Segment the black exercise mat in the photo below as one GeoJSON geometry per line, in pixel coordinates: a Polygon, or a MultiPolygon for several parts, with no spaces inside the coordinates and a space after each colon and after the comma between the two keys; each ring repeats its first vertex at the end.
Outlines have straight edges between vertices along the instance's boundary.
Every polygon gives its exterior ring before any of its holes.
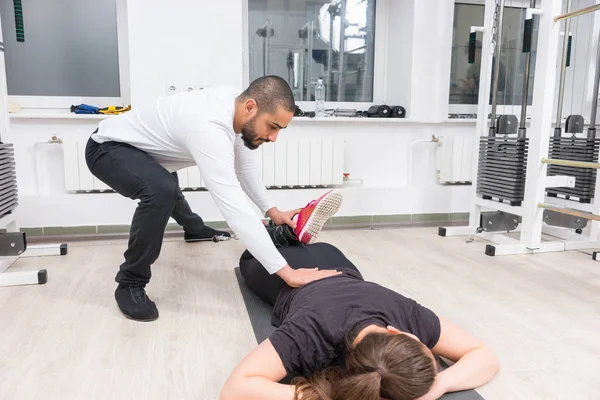
{"type": "MultiPolygon", "coordinates": [[[[269,337],[276,328],[271,325],[271,313],[272,307],[257,296],[247,287],[241,274],[239,267],[235,267],[235,273],[249,316],[257,342],[260,343],[269,337]]],[[[446,394],[439,399],[445,400],[486,400],[474,390],[465,391],[446,394]]],[[[441,366],[447,369],[447,365],[440,359],[441,366]]]]}

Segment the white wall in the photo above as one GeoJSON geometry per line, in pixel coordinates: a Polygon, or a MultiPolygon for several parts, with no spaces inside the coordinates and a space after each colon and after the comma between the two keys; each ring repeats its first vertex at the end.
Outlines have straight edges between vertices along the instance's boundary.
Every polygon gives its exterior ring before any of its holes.
{"type": "MultiPolygon", "coordinates": [[[[385,45],[387,52],[382,73],[386,79],[386,102],[405,105],[409,111],[410,119],[393,123],[372,121],[359,123],[321,122],[310,120],[294,121],[285,135],[343,136],[346,140],[346,170],[353,178],[363,180],[363,187],[345,189],[345,200],[340,216],[465,212],[469,210],[469,186],[439,186],[435,180],[434,146],[426,143],[410,146],[417,140],[425,140],[435,136],[462,134],[476,131],[474,122],[446,122],[452,26],[452,2],[431,0],[389,0],[388,29],[385,45]],[[410,148],[414,148],[412,184],[408,184],[408,160],[410,148]]],[[[224,0],[217,4],[204,0],[173,0],[169,2],[154,0],[127,0],[127,7],[132,104],[136,107],[165,93],[167,85],[207,85],[224,83],[242,86],[246,72],[244,68],[246,34],[243,19],[243,0],[224,0]]],[[[54,135],[63,138],[87,138],[95,128],[98,121],[86,119],[12,118],[12,130],[7,139],[15,144],[20,198],[20,222],[23,227],[129,224],[136,203],[115,194],[66,194],[61,180],[63,172],[58,147],[46,146],[53,153],[36,159],[36,150],[54,135]]],[[[272,190],[273,198],[282,209],[291,209],[303,205],[323,190],[272,190]]],[[[187,193],[191,206],[209,221],[223,220],[207,192],[187,193]]]]}
{"type": "Polygon", "coordinates": [[[427,0],[419,0],[414,3],[414,40],[412,56],[411,91],[411,117],[418,120],[439,121],[447,119],[449,90],[449,81],[451,66],[451,52],[454,2],[449,1],[427,0]]]}
{"type": "MultiPolygon", "coordinates": [[[[463,134],[474,129],[474,123],[419,124],[406,121],[395,123],[359,123],[319,122],[311,120],[297,120],[281,135],[292,136],[319,135],[323,136],[344,137],[346,142],[345,169],[353,179],[362,181],[362,186],[345,188],[345,201],[339,216],[465,212],[468,207],[468,186],[441,186],[436,184],[435,145],[427,143],[412,144],[418,140],[426,140],[436,136],[463,134]],[[413,149],[412,184],[408,185],[409,179],[408,152],[413,149]]],[[[64,171],[62,164],[62,146],[45,144],[54,134],[63,139],[85,140],[95,128],[96,121],[13,119],[11,140],[15,144],[18,167],[17,172],[20,195],[20,223],[22,227],[101,225],[125,225],[130,223],[136,203],[113,193],[89,194],[68,194],[64,189],[64,171]]],[[[288,190],[269,191],[281,209],[293,209],[304,205],[324,189],[288,190]]],[[[209,221],[223,220],[208,192],[185,192],[191,207],[209,221]]]]}
{"type": "Polygon", "coordinates": [[[228,84],[242,86],[243,76],[242,65],[243,39],[242,0],[220,0],[218,3],[210,0],[127,0],[127,6],[132,104],[139,106],[158,96],[165,95],[168,85],[203,85],[228,84]]]}
{"type": "Polygon", "coordinates": [[[413,54],[414,40],[414,28],[415,24],[414,11],[414,1],[404,1],[402,2],[393,2],[387,8],[386,17],[387,33],[384,39],[386,40],[385,55],[385,70],[386,76],[400,78],[394,80],[385,85],[385,100],[387,104],[396,105],[403,105],[407,110],[408,116],[412,118],[412,109],[410,106],[412,90],[411,83],[411,78],[413,69],[412,64],[412,57],[406,55],[413,54]]]}

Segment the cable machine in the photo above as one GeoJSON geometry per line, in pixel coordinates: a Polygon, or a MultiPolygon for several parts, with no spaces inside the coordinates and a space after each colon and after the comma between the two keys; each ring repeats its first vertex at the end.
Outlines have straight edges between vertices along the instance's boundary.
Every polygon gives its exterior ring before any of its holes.
{"type": "MultiPolygon", "coordinates": [[[[495,4],[494,21],[494,27],[492,31],[492,40],[494,51],[493,84],[492,91],[492,109],[489,124],[488,136],[481,136],[480,141],[480,148],[477,184],[477,194],[487,200],[493,200],[501,202],[508,201],[511,206],[520,206],[524,197],[527,159],[528,143],[525,126],[526,120],[522,113],[520,129],[518,118],[514,115],[503,115],[497,116],[498,88],[502,48],[502,34],[504,15],[505,0],[501,0],[495,4]]],[[[531,34],[525,34],[524,38],[529,39],[529,43],[523,43],[523,52],[529,53],[531,34]]],[[[473,64],[475,49],[469,48],[469,62],[473,64]]],[[[526,89],[529,84],[529,74],[524,74],[524,85],[526,89]]],[[[469,42],[471,47],[475,46],[472,33],[469,42]]],[[[529,69],[531,58],[527,57],[527,69],[529,69]]],[[[526,97],[527,93],[525,90],[525,102],[522,109],[526,110],[526,97]]]]}
{"type": "MultiPolygon", "coordinates": [[[[581,115],[570,115],[566,118],[565,127],[565,136],[562,135],[562,113],[564,97],[566,68],[570,66],[572,43],[572,35],[570,31],[571,19],[566,19],[565,33],[569,31],[569,35],[564,34],[563,52],[558,105],[554,135],[551,140],[549,158],[594,163],[598,161],[598,154],[600,147],[600,139],[596,137],[595,122],[596,117],[597,97],[593,99],[592,114],[590,118],[590,128],[584,137],[576,137],[584,132],[585,118],[581,115]]],[[[568,200],[577,201],[581,203],[590,203],[594,197],[596,178],[596,169],[588,169],[574,166],[556,165],[548,165],[548,176],[567,175],[576,177],[575,187],[568,187],[548,188],[547,195],[553,197],[561,196],[568,200]]],[[[567,1],[567,13],[572,10],[572,0],[567,1]]],[[[600,68],[597,63],[596,68],[596,83],[600,68]]]]}
{"type": "MultiPolygon", "coordinates": [[[[538,9],[534,0],[526,11],[522,52],[531,52],[533,22],[539,18],[537,53],[530,134],[526,130],[527,93],[529,88],[529,73],[525,74],[521,120],[517,130],[514,116],[495,118],[499,57],[504,0],[486,0],[485,27],[472,27],[470,41],[473,47],[477,32],[484,32],[477,128],[480,145],[473,156],[474,166],[478,172],[473,182],[472,203],[468,227],[439,227],[439,236],[467,235],[479,237],[493,243],[486,245],[485,252],[488,256],[515,254],[525,254],[595,248],[600,247],[600,204],[594,204],[600,196],[600,186],[597,181],[598,157],[599,148],[595,125],[600,77],[600,37],[596,57],[591,119],[586,136],[581,137],[584,131],[584,118],[579,115],[568,116],[565,128],[567,137],[563,137],[561,124],[565,71],[570,62],[570,49],[573,40],[569,33],[570,25],[565,22],[560,75],[557,123],[552,129],[552,112],[554,105],[557,72],[553,66],[559,55],[561,22],[600,10],[600,4],[573,11],[570,0],[565,14],[561,14],[562,0],[544,0],[538,9]],[[493,71],[491,119],[487,120],[493,59],[495,66],[493,71]],[[499,232],[521,232],[518,240],[499,232]],[[582,229],[588,221],[592,222],[589,234],[583,234],[582,229]],[[554,240],[542,241],[542,234],[553,236],[554,240]]],[[[531,57],[527,54],[526,69],[530,68],[531,57]]],[[[470,58],[474,53],[474,49],[469,48],[470,58]]]]}

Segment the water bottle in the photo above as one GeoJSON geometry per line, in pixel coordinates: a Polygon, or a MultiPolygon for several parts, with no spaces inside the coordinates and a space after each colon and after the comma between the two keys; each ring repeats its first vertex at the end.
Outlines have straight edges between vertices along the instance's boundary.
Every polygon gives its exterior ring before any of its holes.
{"type": "Polygon", "coordinates": [[[315,113],[316,117],[325,117],[325,86],[323,83],[323,79],[319,78],[315,87],[315,102],[316,100],[315,109],[315,113]]]}

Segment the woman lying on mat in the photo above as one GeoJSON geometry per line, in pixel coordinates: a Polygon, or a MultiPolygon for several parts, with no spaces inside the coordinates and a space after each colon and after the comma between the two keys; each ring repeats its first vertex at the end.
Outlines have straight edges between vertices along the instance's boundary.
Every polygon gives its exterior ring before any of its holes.
{"type": "Polygon", "coordinates": [[[468,333],[414,301],[377,284],[364,281],[358,269],[335,247],[326,243],[304,244],[297,241],[288,226],[267,227],[279,250],[292,268],[337,269],[341,274],[310,283],[300,288],[290,288],[277,275],[270,275],[247,250],[241,257],[240,269],[247,285],[259,297],[273,306],[272,322],[278,329],[240,362],[221,390],[221,400],[279,400],[283,399],[296,400],[372,400],[389,399],[394,400],[437,399],[445,393],[476,388],[490,381],[499,369],[498,361],[490,349],[468,333]],[[437,355],[456,363],[438,374],[437,355]],[[295,377],[290,385],[279,383],[286,377],[295,377]]]}

